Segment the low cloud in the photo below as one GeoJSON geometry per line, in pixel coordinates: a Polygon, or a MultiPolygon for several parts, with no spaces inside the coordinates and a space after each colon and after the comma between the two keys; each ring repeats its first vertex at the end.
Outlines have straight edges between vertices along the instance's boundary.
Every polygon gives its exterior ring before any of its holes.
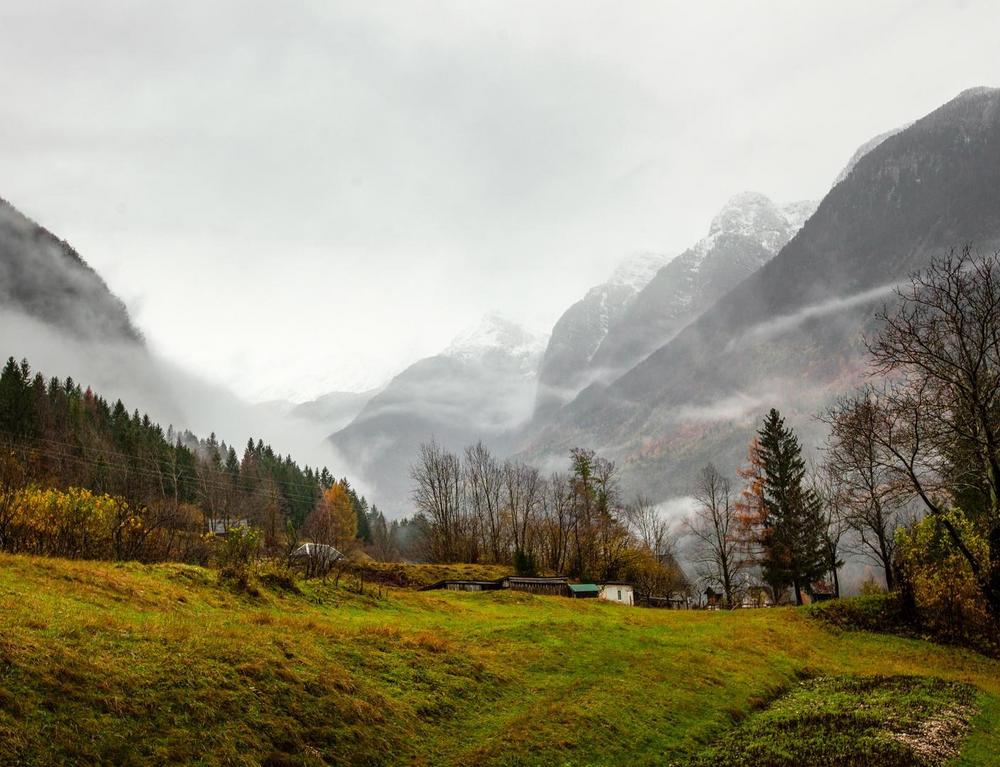
{"type": "Polygon", "coordinates": [[[140,344],[125,342],[104,342],[71,337],[36,319],[8,309],[0,309],[0,356],[27,359],[34,370],[50,378],[72,377],[74,381],[112,402],[120,398],[127,408],[145,413],[165,428],[172,424],[176,430],[188,429],[203,439],[213,432],[241,452],[248,439],[261,439],[282,454],[289,454],[301,465],[326,466],[337,476],[346,475],[355,483],[353,468],[326,439],[327,435],[323,425],[288,416],[287,409],[275,404],[250,404],[240,399],[224,388],[206,381],[161,358],[140,344]]]}
{"type": "Polygon", "coordinates": [[[802,308],[791,314],[783,315],[754,325],[743,335],[730,341],[725,351],[732,351],[748,341],[758,342],[779,336],[812,319],[836,314],[844,310],[869,304],[885,298],[896,288],[896,283],[891,283],[847,296],[831,298],[802,308]]]}

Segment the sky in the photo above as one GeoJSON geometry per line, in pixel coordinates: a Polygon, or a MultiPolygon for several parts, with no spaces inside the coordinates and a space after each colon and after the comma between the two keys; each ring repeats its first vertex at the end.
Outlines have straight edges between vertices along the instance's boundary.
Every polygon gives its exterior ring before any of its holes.
{"type": "Polygon", "coordinates": [[[375,387],[415,360],[437,352],[486,312],[499,311],[540,332],[631,252],[679,253],[705,234],[713,214],[736,192],[756,189],[778,202],[821,198],[857,146],[873,136],[920,117],[969,87],[1000,84],[999,3],[797,2],[420,2],[141,2],[6,0],[0,6],[0,196],[74,245],[124,300],[151,346],[172,362],[257,401],[280,398],[302,402],[325,392],[375,387]]]}

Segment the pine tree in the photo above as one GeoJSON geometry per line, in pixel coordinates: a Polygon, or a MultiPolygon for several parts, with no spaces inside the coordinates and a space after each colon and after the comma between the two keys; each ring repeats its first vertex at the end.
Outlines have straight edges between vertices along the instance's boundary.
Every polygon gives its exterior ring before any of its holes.
{"type": "Polygon", "coordinates": [[[822,536],[823,524],[820,501],[804,484],[806,469],[798,439],[775,408],[771,409],[758,433],[758,457],[762,472],[761,501],[755,532],[756,542],[760,546],[763,576],[776,592],[788,586],[793,587],[797,604],[802,604],[802,590],[810,591],[812,582],[825,573],[824,549],[822,536]]]}

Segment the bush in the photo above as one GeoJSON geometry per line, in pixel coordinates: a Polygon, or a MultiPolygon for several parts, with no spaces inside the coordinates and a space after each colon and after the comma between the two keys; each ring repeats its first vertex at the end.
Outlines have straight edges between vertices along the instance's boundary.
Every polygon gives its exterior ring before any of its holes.
{"type": "Polygon", "coordinates": [[[258,558],[262,544],[262,531],[253,528],[240,526],[228,529],[223,545],[217,555],[220,580],[230,582],[241,591],[256,594],[257,590],[252,586],[253,568],[258,558]]]}
{"type": "Polygon", "coordinates": [[[908,612],[905,604],[898,594],[888,594],[884,592],[879,592],[850,598],[815,603],[808,608],[811,614],[829,625],[844,629],[866,630],[874,632],[913,635],[917,632],[913,614],[908,612]]]}
{"type": "MultiPolygon", "coordinates": [[[[1000,638],[988,613],[975,579],[967,562],[956,549],[939,518],[928,517],[897,533],[896,563],[900,590],[886,595],[881,589],[862,589],[862,596],[817,604],[810,608],[811,614],[833,626],[918,637],[969,647],[989,655],[1000,656],[1000,638]]],[[[985,550],[985,542],[973,533],[970,523],[960,511],[954,510],[949,513],[949,521],[954,524],[980,557],[985,550]]]]}
{"type": "Polygon", "coordinates": [[[296,574],[285,562],[269,559],[260,564],[258,572],[258,577],[262,584],[272,589],[297,594],[301,593],[296,581],[296,574]]]}
{"type": "Polygon", "coordinates": [[[872,596],[886,593],[886,590],[874,577],[870,576],[862,582],[859,591],[860,595],[865,596],[872,596]]]}
{"type": "Polygon", "coordinates": [[[7,538],[7,546],[11,551],[73,558],[102,559],[122,558],[123,552],[130,552],[135,538],[141,534],[142,523],[122,499],[106,495],[96,494],[81,488],[70,488],[64,491],[31,486],[18,492],[15,498],[7,538]]]}
{"type": "MultiPolygon", "coordinates": [[[[942,641],[996,650],[998,645],[995,626],[988,612],[974,575],[967,561],[954,545],[940,518],[929,516],[897,533],[897,559],[903,587],[911,596],[921,630],[942,641]]],[[[987,543],[960,509],[948,511],[948,522],[955,527],[979,561],[988,562],[987,543]]]]}

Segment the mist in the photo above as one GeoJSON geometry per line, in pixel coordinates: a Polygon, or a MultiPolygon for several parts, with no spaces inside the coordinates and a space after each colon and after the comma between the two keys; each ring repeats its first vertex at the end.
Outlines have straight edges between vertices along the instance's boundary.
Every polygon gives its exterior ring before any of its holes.
{"type": "MultiPolygon", "coordinates": [[[[356,474],[349,463],[327,439],[328,434],[322,421],[294,417],[280,404],[252,404],[241,399],[228,390],[184,369],[149,350],[142,343],[74,337],[21,312],[0,308],[0,352],[4,358],[28,359],[34,373],[42,373],[47,379],[72,377],[75,382],[111,402],[120,398],[128,410],[146,414],[165,429],[172,425],[175,430],[189,430],[202,439],[212,433],[237,449],[238,455],[249,439],[261,439],[283,455],[290,454],[298,462],[318,467],[327,466],[335,476],[347,476],[354,483],[356,474]]],[[[358,490],[364,492],[363,482],[358,481],[358,490]]]]}

